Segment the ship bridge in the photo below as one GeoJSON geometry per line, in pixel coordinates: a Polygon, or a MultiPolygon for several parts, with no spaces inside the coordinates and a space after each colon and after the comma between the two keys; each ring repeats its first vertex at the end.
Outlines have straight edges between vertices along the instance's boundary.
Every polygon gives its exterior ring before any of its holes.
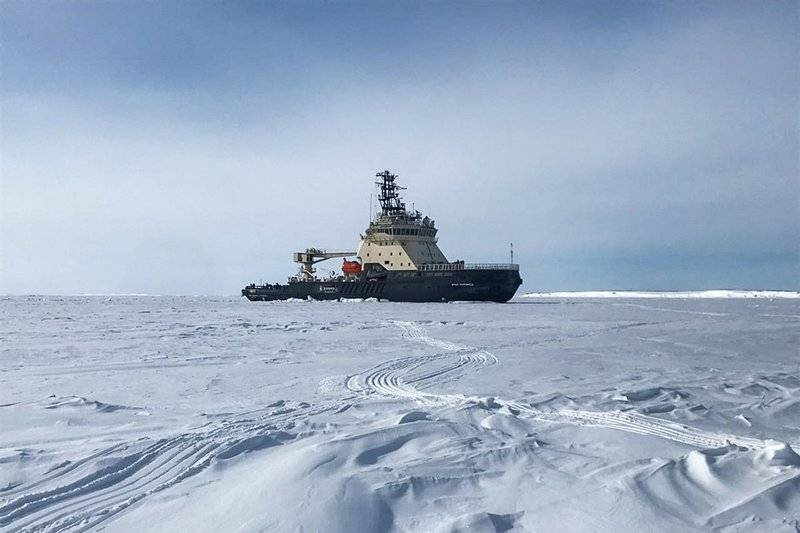
{"type": "Polygon", "coordinates": [[[447,259],[439,248],[436,237],[437,231],[434,220],[422,215],[419,211],[407,209],[399,194],[404,188],[396,184],[396,176],[387,170],[376,174],[381,210],[371,222],[362,237],[357,250],[357,256],[366,270],[418,270],[422,265],[434,263],[439,264],[448,264],[447,259]]]}

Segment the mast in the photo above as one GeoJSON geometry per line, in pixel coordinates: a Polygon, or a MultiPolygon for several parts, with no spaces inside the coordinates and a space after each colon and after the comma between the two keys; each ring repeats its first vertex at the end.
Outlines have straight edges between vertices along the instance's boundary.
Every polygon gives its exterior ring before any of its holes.
{"type": "Polygon", "coordinates": [[[406,214],[405,204],[399,196],[398,191],[405,190],[405,187],[398,186],[395,181],[397,176],[386,170],[375,174],[377,178],[381,178],[374,183],[379,186],[380,192],[378,197],[382,210],[382,215],[392,216],[406,214]]]}

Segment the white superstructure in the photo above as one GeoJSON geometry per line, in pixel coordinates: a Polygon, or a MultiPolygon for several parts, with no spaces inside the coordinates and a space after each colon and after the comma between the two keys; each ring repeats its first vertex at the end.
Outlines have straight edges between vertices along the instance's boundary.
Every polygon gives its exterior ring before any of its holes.
{"type": "Polygon", "coordinates": [[[397,192],[403,188],[396,185],[395,180],[396,176],[386,171],[377,175],[381,180],[377,182],[381,189],[379,197],[382,210],[371,222],[359,243],[356,254],[365,270],[416,270],[423,264],[445,264],[449,261],[438,247],[436,234],[435,222],[417,211],[407,211],[397,192]]]}

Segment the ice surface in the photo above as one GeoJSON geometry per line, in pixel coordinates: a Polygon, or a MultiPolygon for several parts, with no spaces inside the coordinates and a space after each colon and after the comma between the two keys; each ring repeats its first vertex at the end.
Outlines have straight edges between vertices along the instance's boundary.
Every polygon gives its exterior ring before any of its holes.
{"type": "Polygon", "coordinates": [[[629,299],[650,298],[662,298],[675,299],[698,298],[718,299],[727,298],[766,298],[770,299],[783,298],[795,299],[800,298],[800,291],[773,291],[735,290],[706,290],[702,291],[659,292],[653,291],[601,291],[530,293],[522,295],[522,297],[539,298],[553,297],[558,298],[625,298],[629,299]]]}
{"type": "Polygon", "coordinates": [[[698,299],[550,298],[521,298],[508,304],[398,304],[382,302],[251,302],[232,298],[124,297],[15,297],[0,299],[0,530],[219,531],[606,531],[797,530],[800,520],[800,300],[752,298],[698,299]]]}

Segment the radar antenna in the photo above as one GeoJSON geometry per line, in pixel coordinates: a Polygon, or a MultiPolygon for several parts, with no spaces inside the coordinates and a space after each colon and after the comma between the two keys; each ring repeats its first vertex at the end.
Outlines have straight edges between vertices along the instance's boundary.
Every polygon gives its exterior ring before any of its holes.
{"type": "Polygon", "coordinates": [[[395,182],[397,176],[386,170],[375,174],[377,178],[381,178],[375,182],[379,187],[380,193],[378,198],[381,206],[383,215],[401,215],[406,213],[405,204],[399,196],[398,191],[406,189],[398,185],[395,182]]]}

